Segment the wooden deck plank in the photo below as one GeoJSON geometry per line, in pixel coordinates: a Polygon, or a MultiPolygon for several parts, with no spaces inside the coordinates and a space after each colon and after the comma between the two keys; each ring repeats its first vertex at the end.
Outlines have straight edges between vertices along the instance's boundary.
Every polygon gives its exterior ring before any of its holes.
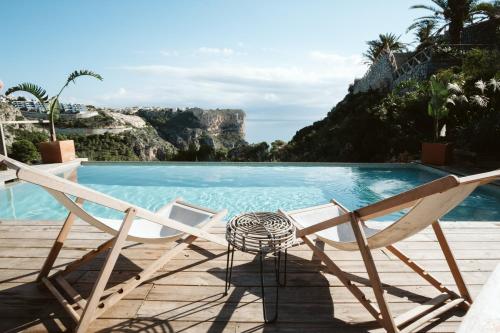
{"type": "MultiPolygon", "coordinates": [[[[236,252],[232,286],[228,297],[222,297],[225,269],[225,248],[205,241],[198,241],[161,269],[152,280],[144,284],[107,312],[93,324],[91,331],[109,331],[224,332],[301,332],[305,331],[324,332],[382,332],[363,308],[333,275],[324,272],[320,264],[310,261],[312,254],[304,245],[289,250],[288,286],[280,292],[280,319],[276,325],[262,325],[262,305],[259,286],[258,264],[253,255],[236,252]]],[[[31,332],[62,332],[71,326],[71,321],[48,292],[33,282],[62,222],[56,221],[0,221],[0,331],[13,330],[31,332]]],[[[468,222],[461,223],[445,222],[443,226],[473,297],[477,295],[491,272],[500,260],[500,223],[468,222]]],[[[433,288],[388,253],[376,251],[374,255],[389,303],[396,315],[439,294],[433,288]]],[[[432,231],[428,230],[399,244],[400,248],[451,288],[456,288],[432,231]]],[[[150,263],[173,244],[139,245],[129,242],[112,276],[111,284],[119,283],[150,263]]],[[[55,264],[56,269],[77,258],[110,237],[77,220],[75,231],[71,233],[60,258],[55,264]]],[[[327,246],[326,250],[341,268],[350,273],[353,280],[371,299],[374,295],[367,285],[367,276],[359,253],[339,251],[327,246]]],[[[69,279],[84,298],[89,292],[103,259],[99,257],[94,261],[74,272],[69,279]]],[[[423,332],[454,332],[462,319],[463,310],[454,310],[431,325],[424,328],[423,332]]],[[[270,261],[266,269],[266,280],[271,283],[270,261]]],[[[221,234],[225,231],[219,224],[212,231],[221,234]]],[[[270,307],[274,299],[270,288],[270,307]]]]}

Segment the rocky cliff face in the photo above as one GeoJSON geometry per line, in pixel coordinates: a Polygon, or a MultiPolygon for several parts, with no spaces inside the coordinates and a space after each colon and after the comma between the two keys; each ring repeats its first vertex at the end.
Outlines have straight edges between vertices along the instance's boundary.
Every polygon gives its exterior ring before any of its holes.
{"type": "MultiPolygon", "coordinates": [[[[89,105],[89,110],[97,111],[97,115],[89,118],[61,118],[56,121],[56,128],[59,137],[65,137],[75,140],[75,144],[80,148],[79,155],[99,160],[135,158],[146,161],[173,159],[180,150],[199,149],[203,146],[212,148],[213,150],[230,149],[246,144],[245,139],[244,125],[245,113],[241,110],[218,109],[212,110],[205,110],[198,108],[194,108],[183,110],[176,110],[168,108],[144,109],[124,109],[96,108],[89,105]]],[[[0,106],[0,120],[12,120],[25,119],[20,111],[3,102],[0,106]]],[[[20,125],[13,125],[6,128],[7,145],[10,146],[15,139],[16,130],[20,125]]],[[[21,125],[25,129],[40,131],[45,130],[38,125],[21,125]]]]}
{"type": "Polygon", "coordinates": [[[226,148],[229,149],[244,143],[244,125],[245,113],[241,110],[227,109],[205,110],[198,108],[192,108],[181,111],[170,109],[163,109],[149,110],[141,109],[136,113],[157,130],[160,136],[171,143],[179,149],[185,150],[193,145],[198,148],[202,145],[207,145],[216,149],[226,148]]]}

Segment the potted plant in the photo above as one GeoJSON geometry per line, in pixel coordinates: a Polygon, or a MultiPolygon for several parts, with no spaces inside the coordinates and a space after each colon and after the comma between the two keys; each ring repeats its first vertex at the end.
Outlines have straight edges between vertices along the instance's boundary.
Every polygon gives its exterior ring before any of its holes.
{"type": "Polygon", "coordinates": [[[25,92],[30,94],[36,98],[47,114],[49,119],[49,131],[50,133],[49,142],[44,142],[39,144],[39,148],[43,163],[60,163],[73,160],[76,156],[74,142],[73,140],[66,140],[58,141],[56,135],[54,123],[58,116],[60,111],[60,106],[59,99],[62,93],[71,82],[76,83],[76,78],[83,76],[90,76],[102,81],[102,77],[98,74],[88,70],[78,70],[71,73],[68,77],[65,83],[59,91],[58,94],[50,98],[44,89],[35,84],[29,83],[22,83],[16,86],[10,88],[6,91],[6,95],[9,95],[15,92],[25,92]]]}
{"type": "Polygon", "coordinates": [[[430,77],[430,93],[431,97],[428,106],[428,114],[434,119],[434,142],[426,142],[422,143],[421,159],[422,163],[437,165],[446,165],[451,163],[453,147],[451,143],[443,142],[440,139],[445,136],[445,125],[439,122],[449,114],[449,105],[455,105],[455,100],[460,99],[465,96],[457,95],[462,93],[459,81],[451,83],[452,74],[447,71],[441,73],[430,77]]]}

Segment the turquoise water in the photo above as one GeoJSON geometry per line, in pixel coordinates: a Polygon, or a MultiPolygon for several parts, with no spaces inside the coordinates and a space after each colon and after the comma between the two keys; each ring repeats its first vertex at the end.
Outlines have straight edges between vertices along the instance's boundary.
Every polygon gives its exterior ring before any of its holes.
{"type": "MultiPolygon", "coordinates": [[[[277,165],[267,166],[220,164],[135,164],[104,164],[98,165],[86,164],[78,169],[78,179],[79,183],[151,210],[155,210],[176,197],[181,197],[190,202],[215,209],[228,208],[230,217],[245,211],[276,211],[279,207],[288,210],[326,203],[334,197],[350,209],[354,209],[393,195],[440,177],[435,173],[413,166],[404,167],[328,166],[301,166],[277,165]]],[[[22,183],[0,189],[0,219],[63,219],[67,212],[52,197],[39,187],[29,184],[22,183]]],[[[478,190],[443,219],[448,220],[493,220],[500,221],[500,195],[490,191],[478,190]]],[[[120,216],[115,212],[98,206],[88,204],[84,206],[97,216],[106,217],[120,216]]],[[[394,219],[396,214],[382,219],[394,219]]]]}

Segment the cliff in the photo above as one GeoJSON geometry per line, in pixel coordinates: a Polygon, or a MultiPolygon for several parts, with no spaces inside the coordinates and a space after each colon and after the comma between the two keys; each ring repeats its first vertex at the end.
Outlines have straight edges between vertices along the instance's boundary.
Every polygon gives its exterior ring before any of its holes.
{"type": "Polygon", "coordinates": [[[179,149],[186,150],[191,146],[198,148],[203,145],[208,146],[216,150],[224,148],[230,149],[245,143],[244,138],[245,134],[244,129],[245,114],[242,110],[226,109],[205,110],[198,108],[191,108],[184,110],[175,110],[168,108],[160,109],[141,109],[136,112],[141,117],[150,125],[157,130],[159,135],[164,139],[171,143],[179,149]]]}
{"type": "MultiPolygon", "coordinates": [[[[92,160],[168,160],[182,158],[181,151],[197,152],[201,151],[215,158],[216,152],[227,151],[245,144],[244,137],[244,127],[245,113],[241,110],[222,109],[206,110],[199,108],[192,108],[184,110],[176,110],[169,108],[128,108],[122,109],[100,108],[88,106],[89,111],[95,111],[97,115],[87,118],[60,117],[56,122],[56,131],[60,139],[74,139],[79,157],[87,157],[92,160]]],[[[28,132],[34,131],[41,132],[40,136],[36,136],[36,140],[46,140],[46,130],[38,125],[8,125],[6,129],[7,146],[11,145],[13,141],[23,139],[38,143],[28,132]]],[[[25,119],[21,112],[6,103],[1,103],[0,108],[0,120],[8,120],[25,119]]]]}

